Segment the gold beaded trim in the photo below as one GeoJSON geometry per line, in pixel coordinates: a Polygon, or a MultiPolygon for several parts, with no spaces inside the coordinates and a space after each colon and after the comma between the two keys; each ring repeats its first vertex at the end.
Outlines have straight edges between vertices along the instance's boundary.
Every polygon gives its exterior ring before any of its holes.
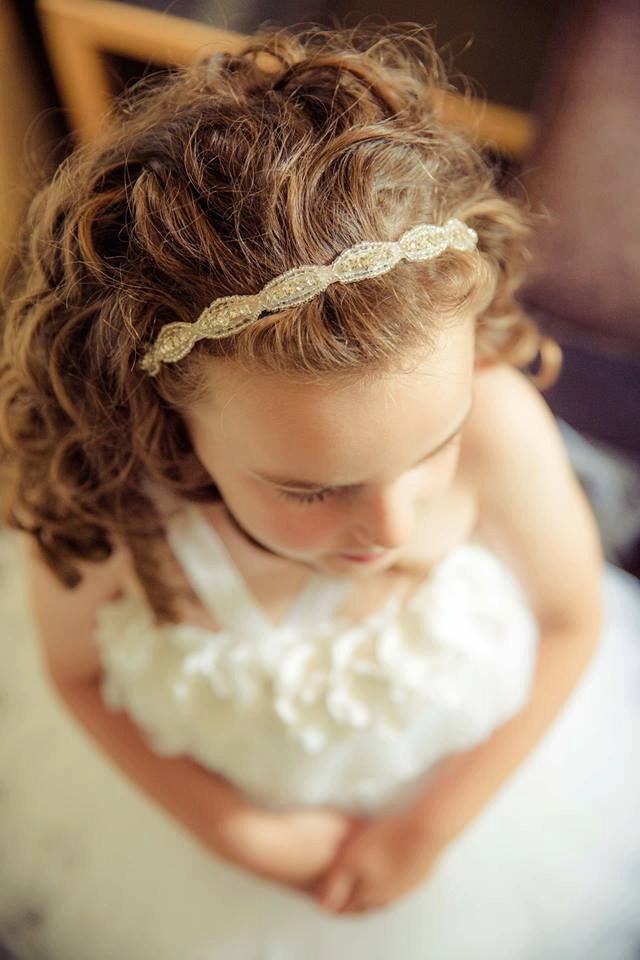
{"type": "Polygon", "coordinates": [[[465,251],[473,249],[477,245],[478,233],[460,220],[452,218],[443,225],[420,224],[408,230],[396,241],[359,243],[344,251],[330,265],[305,265],[291,269],[271,280],[257,294],[228,296],[215,299],[194,322],[172,322],[163,327],[154,343],[139,364],[152,376],[156,375],[162,362],[174,363],[187,355],[198,340],[223,338],[239,331],[265,312],[271,312],[306,302],[335,282],[348,283],[384,274],[402,259],[417,261],[435,258],[448,247],[465,251]]]}

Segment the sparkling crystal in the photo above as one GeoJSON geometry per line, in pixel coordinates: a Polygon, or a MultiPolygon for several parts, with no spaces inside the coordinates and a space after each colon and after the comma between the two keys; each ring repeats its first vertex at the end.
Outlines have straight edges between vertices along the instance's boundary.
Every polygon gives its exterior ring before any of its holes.
{"type": "Polygon", "coordinates": [[[263,289],[260,296],[262,310],[275,310],[287,306],[291,306],[311,298],[326,289],[327,269],[310,265],[291,270],[269,282],[263,289]]]}
{"type": "Polygon", "coordinates": [[[348,248],[329,265],[305,265],[293,268],[269,281],[257,294],[226,296],[213,301],[193,323],[177,322],[165,326],[140,363],[152,376],[157,374],[160,362],[175,362],[186,355],[200,338],[221,338],[240,330],[264,313],[307,302],[334,282],[348,283],[389,272],[402,258],[414,261],[433,259],[450,246],[459,250],[471,250],[477,246],[478,233],[459,219],[453,218],[443,225],[419,224],[405,232],[397,241],[365,241],[348,248]]]}
{"type": "Polygon", "coordinates": [[[334,262],[334,276],[344,282],[352,282],[363,277],[375,276],[387,271],[398,261],[399,257],[397,243],[363,243],[355,246],[342,253],[334,262]]]}

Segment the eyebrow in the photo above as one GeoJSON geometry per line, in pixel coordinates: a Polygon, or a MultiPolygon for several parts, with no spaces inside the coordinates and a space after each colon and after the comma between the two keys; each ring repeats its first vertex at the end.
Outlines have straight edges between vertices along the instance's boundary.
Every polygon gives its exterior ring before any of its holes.
{"type": "MultiPolygon", "coordinates": [[[[343,484],[339,485],[299,480],[289,477],[267,473],[258,472],[253,475],[270,482],[282,486],[293,487],[300,490],[338,490],[357,489],[364,484],[343,484]]],[[[453,432],[434,449],[420,459],[414,466],[418,466],[436,454],[458,434],[469,418],[473,409],[473,401],[463,418],[453,432]]]]}

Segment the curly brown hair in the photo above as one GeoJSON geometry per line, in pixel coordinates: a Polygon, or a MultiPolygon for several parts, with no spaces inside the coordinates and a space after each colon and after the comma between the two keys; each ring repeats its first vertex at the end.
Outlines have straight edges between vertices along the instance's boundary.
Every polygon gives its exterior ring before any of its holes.
{"type": "Polygon", "coordinates": [[[352,28],[263,28],[240,53],[208,55],[194,64],[142,79],[115,99],[104,134],[72,151],[34,196],[19,240],[20,270],[4,297],[0,374],[0,463],[3,495],[0,522],[36,536],[47,563],[63,583],[73,587],[81,578],[76,560],[106,560],[118,538],[128,546],[137,576],[159,622],[176,620],[176,596],[191,593],[171,557],[153,487],[191,501],[214,501],[220,494],[192,448],[182,412],[201,395],[210,356],[232,358],[248,372],[257,364],[291,378],[356,375],[391,366],[465,307],[476,311],[478,357],[523,367],[541,359],[538,386],[553,379],[558,353],[514,299],[525,268],[532,216],[525,200],[501,194],[494,169],[477,147],[441,121],[437,99],[450,85],[428,29],[416,24],[352,28]],[[334,284],[310,302],[261,318],[226,340],[201,340],[180,363],[164,364],[154,379],[138,363],[165,322],[193,320],[215,297],[257,291],[271,278],[299,264],[328,263],[347,247],[365,240],[394,239],[419,222],[443,223],[453,216],[462,219],[480,235],[477,251],[448,250],[431,262],[397,264],[388,274],[350,284],[334,284]]]}

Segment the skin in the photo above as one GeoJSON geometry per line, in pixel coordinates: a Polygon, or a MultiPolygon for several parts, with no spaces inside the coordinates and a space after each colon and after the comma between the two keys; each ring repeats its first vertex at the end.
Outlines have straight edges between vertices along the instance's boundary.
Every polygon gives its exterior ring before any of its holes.
{"type": "Polygon", "coordinates": [[[434,349],[406,358],[401,368],[377,377],[317,383],[298,383],[259,372],[243,378],[229,361],[213,361],[208,397],[185,412],[185,420],[197,455],[217,485],[233,521],[249,538],[271,552],[326,573],[368,578],[392,566],[420,533],[417,522],[420,511],[437,506],[451,486],[458,468],[462,429],[442,447],[464,418],[473,399],[474,359],[474,330],[471,318],[465,318],[441,334],[434,349]],[[320,483],[313,492],[271,482],[258,475],[267,473],[320,483]],[[362,553],[384,551],[373,564],[355,564],[338,556],[342,553],[362,553]],[[321,492],[327,485],[357,485],[356,489],[321,492]]]}

